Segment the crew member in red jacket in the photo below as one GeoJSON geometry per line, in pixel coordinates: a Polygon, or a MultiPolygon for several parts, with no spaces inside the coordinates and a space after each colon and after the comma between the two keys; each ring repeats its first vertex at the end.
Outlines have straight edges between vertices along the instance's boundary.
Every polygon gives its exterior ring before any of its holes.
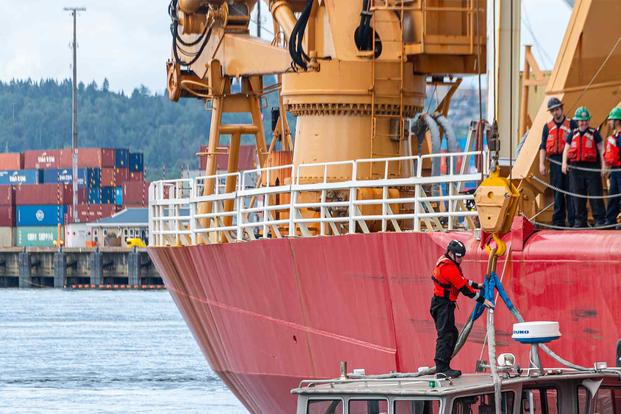
{"type": "Polygon", "coordinates": [[[569,175],[571,192],[580,195],[572,197],[574,204],[574,227],[579,228],[587,227],[587,221],[588,215],[586,206],[587,196],[591,207],[595,227],[605,226],[605,209],[604,202],[601,197],[603,193],[602,184],[602,175],[606,175],[604,156],[604,144],[598,130],[589,126],[591,115],[586,107],[579,107],[576,111],[574,119],[578,123],[578,127],[569,134],[563,151],[562,166],[562,172],[569,175]]]}
{"type": "Polygon", "coordinates": [[[563,191],[568,192],[570,188],[568,176],[561,171],[562,157],[563,151],[566,144],[567,137],[572,131],[578,127],[576,122],[567,118],[564,113],[564,107],[562,102],[556,97],[552,97],[548,102],[547,107],[553,118],[543,127],[542,140],[540,147],[539,165],[540,175],[546,176],[546,160],[549,160],[549,181],[552,186],[562,190],[560,191],[554,191],[554,211],[552,217],[552,224],[556,226],[563,227],[567,226],[566,221],[566,217],[570,227],[574,227],[574,208],[573,201],[570,196],[562,192],[563,191]]]}
{"type": "Polygon", "coordinates": [[[437,374],[455,378],[461,376],[461,371],[450,369],[450,363],[458,338],[458,331],[455,325],[455,303],[460,292],[492,309],[494,304],[484,298],[480,291],[484,285],[472,281],[465,278],[461,269],[460,265],[466,253],[465,245],[461,241],[453,240],[448,245],[445,254],[438,261],[433,272],[434,294],[431,303],[430,313],[434,320],[437,333],[435,360],[437,374]]]}
{"type": "Polygon", "coordinates": [[[621,107],[615,107],[610,113],[608,118],[611,123],[612,129],[612,133],[605,143],[605,148],[604,159],[609,170],[609,189],[608,193],[609,197],[606,214],[606,225],[616,225],[619,211],[619,196],[621,193],[621,107]]]}

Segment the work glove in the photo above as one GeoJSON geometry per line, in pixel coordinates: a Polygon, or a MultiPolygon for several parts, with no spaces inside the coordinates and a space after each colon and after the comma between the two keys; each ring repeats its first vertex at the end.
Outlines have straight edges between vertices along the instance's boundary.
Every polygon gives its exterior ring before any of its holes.
{"type": "Polygon", "coordinates": [[[483,304],[484,304],[484,306],[491,310],[495,309],[495,305],[490,301],[486,299],[483,304]]]}
{"type": "Polygon", "coordinates": [[[484,284],[482,283],[478,283],[473,281],[469,281],[469,285],[474,289],[480,290],[484,288],[484,284]]]}

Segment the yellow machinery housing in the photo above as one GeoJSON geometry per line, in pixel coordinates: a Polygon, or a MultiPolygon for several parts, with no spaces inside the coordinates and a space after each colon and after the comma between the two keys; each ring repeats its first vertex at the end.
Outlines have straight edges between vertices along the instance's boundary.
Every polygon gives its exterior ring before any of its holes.
{"type": "MultiPolygon", "coordinates": [[[[221,135],[231,135],[229,172],[237,171],[237,153],[241,134],[255,135],[260,167],[267,166],[268,152],[260,110],[260,98],[265,92],[262,75],[278,74],[282,109],[298,117],[292,161],[295,165],[356,159],[393,157],[412,153],[406,146],[407,119],[422,111],[427,76],[485,73],[486,67],[486,2],[475,0],[271,0],[269,4],[274,23],[275,34],[272,43],[249,35],[250,12],[257,0],[230,1],[172,0],[171,12],[174,22],[175,45],[172,58],[168,65],[168,89],[170,98],[194,97],[206,100],[211,108],[211,128],[208,146],[206,176],[214,175],[221,135]],[[228,112],[245,112],[251,115],[252,123],[245,125],[222,125],[222,114],[228,112]],[[241,93],[231,93],[232,78],[241,78],[241,93]]],[[[299,182],[310,183],[323,179],[323,171],[305,167],[299,182]]],[[[336,166],[329,171],[329,180],[351,179],[351,169],[336,166]]],[[[381,177],[385,171],[371,163],[366,171],[358,171],[358,179],[381,177]]],[[[409,173],[398,163],[390,163],[389,177],[398,177],[409,173]]],[[[205,184],[205,194],[211,194],[215,184],[212,179],[205,184]]],[[[227,190],[235,187],[235,177],[230,177],[226,184],[227,190]]],[[[200,213],[209,213],[212,207],[206,202],[200,213]]]]}

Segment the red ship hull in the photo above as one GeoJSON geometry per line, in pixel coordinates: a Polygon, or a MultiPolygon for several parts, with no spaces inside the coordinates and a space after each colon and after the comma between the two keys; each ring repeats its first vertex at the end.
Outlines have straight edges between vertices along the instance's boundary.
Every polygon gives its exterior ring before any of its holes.
{"type": "MultiPolygon", "coordinates": [[[[367,373],[410,372],[421,366],[433,365],[435,330],[428,311],[432,289],[431,269],[451,237],[465,241],[469,252],[463,265],[465,275],[476,280],[482,280],[487,264],[487,255],[470,233],[378,233],[333,237],[278,239],[232,244],[149,248],[150,254],[209,363],[252,413],[295,413],[295,398],[288,392],[302,379],[334,377],[338,375],[338,361],[347,360],[350,368],[365,368],[367,373]]],[[[621,333],[621,233],[610,231],[563,232],[544,231],[535,233],[526,241],[514,236],[512,251],[505,267],[504,259],[498,263],[498,274],[505,268],[503,281],[509,295],[526,320],[558,320],[564,337],[550,348],[572,362],[591,366],[596,359],[615,365],[615,347],[621,333]]],[[[499,306],[496,319],[498,352],[514,352],[523,365],[528,365],[528,348],[511,342],[512,317],[504,306],[499,306]]],[[[475,360],[488,358],[484,348],[485,325],[478,321],[468,342],[453,364],[455,368],[473,372],[475,360]]],[[[462,327],[474,305],[469,299],[460,297],[457,321],[462,327]]],[[[543,358],[544,365],[557,366],[552,361],[543,358]]]]}

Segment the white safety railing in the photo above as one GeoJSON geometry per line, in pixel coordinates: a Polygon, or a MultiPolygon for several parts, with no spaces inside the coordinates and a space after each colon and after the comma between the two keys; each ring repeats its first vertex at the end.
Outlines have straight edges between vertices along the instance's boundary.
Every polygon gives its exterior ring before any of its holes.
{"type": "Polygon", "coordinates": [[[478,182],[489,174],[489,154],[485,152],[460,152],[389,158],[279,166],[191,179],[167,180],[152,183],[149,190],[149,219],[151,246],[203,244],[295,236],[305,237],[377,232],[436,231],[479,228],[473,194],[461,191],[467,182],[478,182]],[[436,177],[425,175],[424,165],[439,157],[446,163],[446,174],[436,177]],[[484,171],[473,171],[470,167],[470,159],[475,156],[482,157],[484,171]],[[391,176],[391,171],[405,171],[412,171],[407,177],[391,176]],[[345,170],[347,178],[336,179],[330,172],[337,168],[341,176],[345,170]],[[306,183],[304,177],[313,176],[312,183],[306,183]],[[206,195],[205,188],[213,188],[212,194],[206,195]],[[226,191],[227,180],[232,191],[226,191]],[[458,172],[457,164],[461,161],[462,165],[458,172]]]}

